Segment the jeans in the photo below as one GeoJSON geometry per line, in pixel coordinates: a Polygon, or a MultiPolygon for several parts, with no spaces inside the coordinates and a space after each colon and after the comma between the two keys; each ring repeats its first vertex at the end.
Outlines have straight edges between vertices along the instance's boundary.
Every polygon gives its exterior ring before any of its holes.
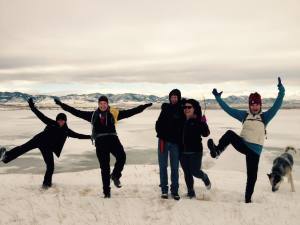
{"type": "Polygon", "coordinates": [[[168,185],[168,174],[167,170],[168,164],[168,156],[170,156],[171,176],[171,193],[178,193],[179,183],[178,185],[179,175],[179,148],[178,144],[168,142],[164,141],[164,146],[162,146],[160,142],[162,140],[159,140],[158,153],[158,158],[160,173],[160,185],[162,193],[168,193],[169,188],[168,185]]]}

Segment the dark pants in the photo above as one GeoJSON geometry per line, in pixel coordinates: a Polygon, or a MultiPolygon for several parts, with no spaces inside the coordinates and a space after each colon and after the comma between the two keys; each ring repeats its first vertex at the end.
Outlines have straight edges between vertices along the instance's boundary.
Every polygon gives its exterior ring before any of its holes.
{"type": "Polygon", "coordinates": [[[52,184],[52,177],[54,170],[54,160],[52,151],[45,148],[46,147],[41,147],[39,139],[36,137],[33,138],[26,143],[20,146],[18,146],[6,152],[6,155],[4,160],[3,161],[4,163],[8,163],[29,151],[36,148],[39,148],[43,157],[44,161],[46,165],[46,172],[44,178],[43,185],[51,186],[52,184]]]}
{"type": "Polygon", "coordinates": [[[102,179],[103,187],[103,193],[106,194],[110,193],[110,176],[113,176],[119,179],[122,175],[122,171],[124,167],[126,160],[126,155],[124,149],[117,136],[113,135],[108,135],[110,136],[105,136],[101,137],[96,140],[96,151],[101,170],[102,179]],[[116,159],[116,161],[112,174],[110,174],[110,152],[116,159]]]}
{"type": "Polygon", "coordinates": [[[242,138],[233,131],[232,130],[228,130],[221,138],[219,141],[219,145],[217,147],[220,151],[224,151],[229,144],[233,144],[231,145],[239,152],[245,155],[246,156],[247,178],[247,182],[245,194],[245,201],[247,202],[251,201],[252,193],[253,195],[255,185],[257,178],[258,167],[260,156],[253,151],[247,147],[242,138]]]}
{"type": "Polygon", "coordinates": [[[198,152],[194,153],[190,153],[188,154],[182,153],[180,159],[181,166],[184,172],[184,175],[186,184],[188,191],[189,192],[193,192],[194,188],[194,181],[193,177],[195,177],[203,180],[203,182],[208,179],[208,177],[206,173],[205,173],[201,170],[202,160],[202,153],[198,152]]]}

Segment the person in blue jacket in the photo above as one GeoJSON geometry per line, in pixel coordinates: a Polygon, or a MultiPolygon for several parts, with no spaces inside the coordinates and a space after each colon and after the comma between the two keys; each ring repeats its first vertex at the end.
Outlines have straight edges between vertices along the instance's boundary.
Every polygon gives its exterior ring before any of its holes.
{"type": "Polygon", "coordinates": [[[266,127],[281,107],[285,93],[285,89],[281,82],[280,76],[278,79],[278,87],[279,93],[272,107],[265,112],[262,112],[262,103],[261,96],[256,92],[249,95],[249,111],[234,109],[229,106],[222,100],[221,96],[222,92],[218,92],[217,89],[213,89],[213,94],[221,108],[231,116],[239,121],[243,124],[240,136],[230,129],[220,138],[218,145],[215,145],[213,140],[209,139],[207,144],[212,158],[217,158],[226,148],[230,143],[239,152],[246,156],[247,180],[245,195],[245,203],[251,203],[251,199],[257,178],[258,166],[260,157],[266,136],[266,127]]]}

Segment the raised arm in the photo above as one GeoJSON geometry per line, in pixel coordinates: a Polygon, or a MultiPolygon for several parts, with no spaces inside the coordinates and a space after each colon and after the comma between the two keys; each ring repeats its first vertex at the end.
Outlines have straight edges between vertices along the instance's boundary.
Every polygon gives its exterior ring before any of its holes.
{"type": "Polygon", "coordinates": [[[278,79],[278,85],[277,85],[279,92],[277,97],[272,107],[263,114],[264,120],[266,124],[267,125],[273,118],[281,107],[285,93],[285,89],[281,82],[281,80],[279,76],[278,79]]]}
{"type": "Polygon", "coordinates": [[[85,120],[89,122],[90,122],[93,114],[93,111],[82,111],[74,108],[66,104],[61,102],[58,98],[55,98],[54,100],[57,105],[58,105],[64,110],[70,113],[75,116],[85,120]]]}
{"type": "Polygon", "coordinates": [[[34,103],[32,98],[29,98],[28,100],[29,106],[32,111],[41,121],[47,125],[51,125],[56,124],[56,121],[49,118],[42,113],[35,107],[35,103],[34,103]]]}
{"type": "Polygon", "coordinates": [[[91,139],[91,135],[86,135],[77,133],[70,129],[68,129],[68,137],[70,137],[80,139],[91,139]]]}
{"type": "Polygon", "coordinates": [[[248,113],[244,110],[240,110],[232,108],[227,104],[225,103],[221,97],[222,92],[218,92],[216,89],[213,89],[213,92],[212,92],[216,99],[216,100],[222,109],[231,116],[236,119],[240,121],[241,122],[243,122],[244,119],[247,114],[248,113]]]}
{"type": "Polygon", "coordinates": [[[118,117],[118,121],[119,120],[130,117],[137,114],[142,112],[148,107],[152,106],[152,103],[148,103],[148,104],[141,105],[137,107],[131,109],[125,110],[123,110],[119,111],[118,117]]]}

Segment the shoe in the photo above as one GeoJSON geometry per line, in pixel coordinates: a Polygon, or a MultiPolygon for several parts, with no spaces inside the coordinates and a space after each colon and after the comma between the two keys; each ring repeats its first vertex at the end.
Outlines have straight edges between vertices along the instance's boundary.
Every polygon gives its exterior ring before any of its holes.
{"type": "Polygon", "coordinates": [[[6,148],[2,147],[0,149],[0,161],[3,161],[5,159],[6,153],[6,148]]]}
{"type": "Polygon", "coordinates": [[[207,176],[205,180],[204,181],[205,186],[207,190],[210,190],[211,188],[211,183],[208,176],[207,176]]]}
{"type": "Polygon", "coordinates": [[[121,188],[122,186],[120,181],[119,178],[114,177],[116,176],[111,175],[111,178],[114,184],[117,188],[121,188]]]}
{"type": "Polygon", "coordinates": [[[246,198],[245,203],[252,203],[252,200],[251,199],[247,199],[246,198]]]}
{"type": "Polygon", "coordinates": [[[47,189],[51,188],[51,185],[45,184],[43,184],[42,187],[43,190],[47,190],[47,189]]]}
{"type": "Polygon", "coordinates": [[[171,193],[171,195],[173,198],[173,199],[178,201],[179,199],[180,201],[180,197],[178,193],[177,192],[175,193],[171,193]]]}
{"type": "Polygon", "coordinates": [[[168,194],[166,193],[162,193],[161,196],[162,199],[168,199],[168,194]]]}
{"type": "Polygon", "coordinates": [[[111,198],[111,193],[105,193],[104,196],[104,198],[111,198]]]}
{"type": "Polygon", "coordinates": [[[188,190],[187,197],[189,197],[191,199],[196,197],[195,192],[194,190],[190,190],[189,192],[188,190]]]}
{"type": "Polygon", "coordinates": [[[213,139],[209,139],[207,143],[208,147],[210,151],[210,154],[212,158],[218,158],[219,154],[220,156],[220,151],[218,150],[216,145],[214,144],[213,139]]]}

